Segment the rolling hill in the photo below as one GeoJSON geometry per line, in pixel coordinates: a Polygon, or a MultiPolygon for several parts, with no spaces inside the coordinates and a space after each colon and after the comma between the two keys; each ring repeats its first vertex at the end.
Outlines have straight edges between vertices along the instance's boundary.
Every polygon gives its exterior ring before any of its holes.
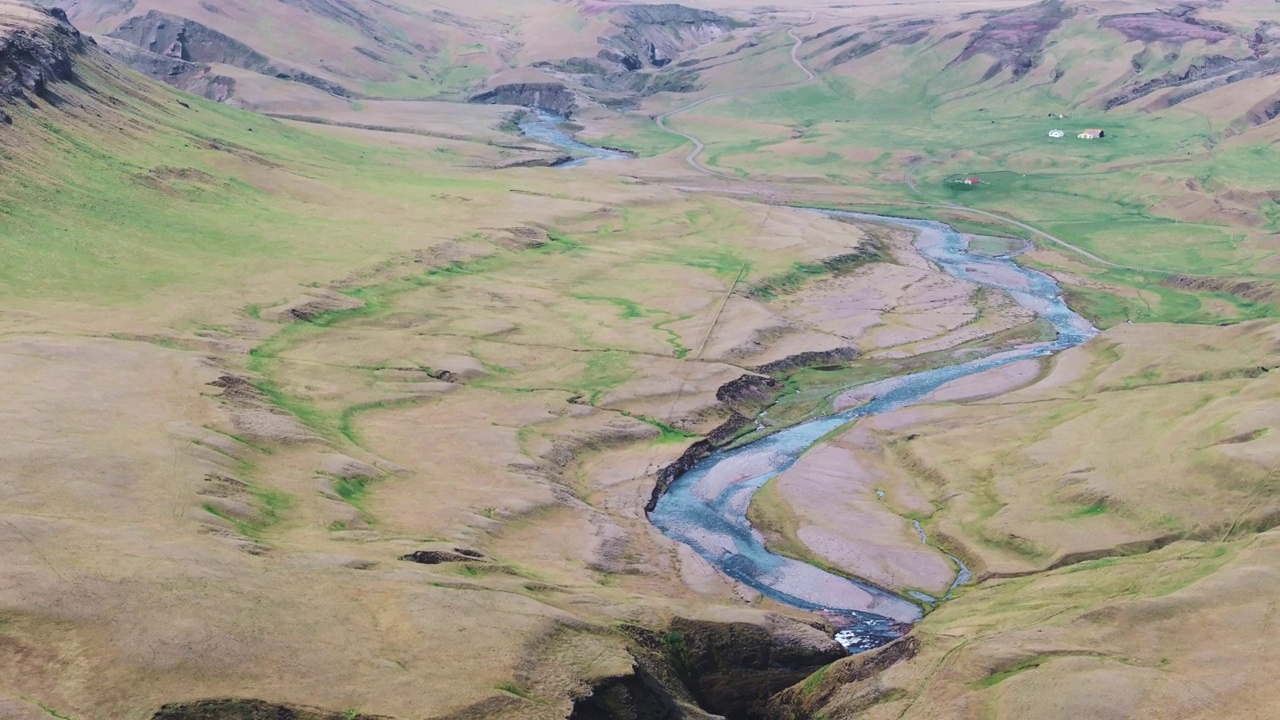
{"type": "MultiPolygon", "coordinates": [[[[1264,717],[1278,702],[1269,642],[1280,570],[1276,358],[1280,351],[1275,148],[1280,90],[1280,9],[1255,0],[1206,3],[950,0],[934,3],[851,2],[406,0],[74,0],[61,9],[0,0],[0,374],[0,557],[0,717],[150,720],[648,719],[1264,717]],[[919,402],[835,429],[755,494],[734,499],[771,551],[916,602],[924,617],[883,648],[851,656],[833,638],[840,614],[802,610],[751,589],[651,524],[648,513],[673,478],[715,449],[740,446],[891,391],[895,377],[1053,340],[1053,329],[1009,294],[944,271],[902,226],[812,212],[819,206],[949,221],[976,255],[1006,257],[1047,274],[1100,334],[1078,347],[946,383],[919,402]],[[521,133],[529,109],[562,113],[579,139],[632,151],[634,158],[558,168],[567,153],[521,133]],[[973,575],[955,587],[957,560],[973,575]]],[[[759,474],[731,466],[728,486],[759,474]]]]}

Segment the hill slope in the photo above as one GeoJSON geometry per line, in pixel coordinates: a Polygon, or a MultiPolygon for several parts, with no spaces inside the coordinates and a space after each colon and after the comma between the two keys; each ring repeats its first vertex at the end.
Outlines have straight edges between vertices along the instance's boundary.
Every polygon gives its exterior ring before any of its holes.
{"type": "Polygon", "coordinates": [[[769,399],[717,392],[748,372],[733,362],[760,353],[760,362],[834,341],[823,335],[752,344],[747,354],[730,353],[755,326],[709,332],[733,283],[852,251],[866,236],[853,228],[795,211],[779,227],[807,240],[781,251],[768,237],[741,244],[745,229],[777,213],[636,183],[597,170],[500,169],[551,154],[496,130],[508,109],[457,104],[416,133],[283,123],[179,92],[126,70],[56,13],[2,2],[0,232],[6,254],[0,364],[12,390],[4,400],[0,593],[0,715],[50,713],[83,718],[236,718],[270,713],[309,717],[547,718],[641,706],[653,717],[709,717],[698,705],[741,713],[844,652],[831,638],[780,606],[750,607],[694,557],[685,557],[642,518],[653,466],[676,459],[691,441],[769,399]],[[659,639],[674,631],[703,671],[679,671],[659,639]],[[688,358],[698,341],[725,348],[712,357],[688,358]]]}
{"type": "Polygon", "coordinates": [[[71,14],[108,38],[82,36],[62,14],[0,0],[0,328],[0,433],[0,716],[23,718],[482,718],[1145,717],[1262,716],[1276,703],[1268,644],[1277,561],[1274,188],[1267,10],[1248,4],[1198,8],[951,3],[889,18],[881,5],[765,9],[586,3],[428,5],[298,0],[267,4],[81,0],[71,14]],[[1052,275],[1105,332],[1058,358],[946,386],[927,402],[836,433],[758,496],[753,515],[780,551],[899,590],[946,591],[957,554],[977,574],[895,646],[846,659],[823,615],[797,612],[751,593],[657,531],[643,514],[659,480],[708,447],[752,439],[831,407],[852,385],[1044,339],[1044,327],[1005,297],[941,273],[899,232],[786,207],[785,202],[855,205],[956,221],[983,253],[1011,253],[1052,275]],[[587,132],[643,152],[634,162],[545,169],[559,154],[516,135],[510,106],[360,98],[356,95],[527,101],[521,89],[552,82],[578,107],[587,132]],[[651,117],[701,98],[669,123],[704,140],[714,177],[695,172],[651,117]],[[1008,238],[1004,212],[1101,257],[1008,238]],[[307,112],[308,122],[269,119],[208,98],[307,112]],[[1051,143],[1047,130],[1097,125],[1107,138],[1051,143]],[[199,95],[187,94],[126,69],[124,59],[199,95]],[[877,567],[888,556],[918,558],[916,566],[877,567]],[[978,188],[946,182],[978,173],[978,188]]]}

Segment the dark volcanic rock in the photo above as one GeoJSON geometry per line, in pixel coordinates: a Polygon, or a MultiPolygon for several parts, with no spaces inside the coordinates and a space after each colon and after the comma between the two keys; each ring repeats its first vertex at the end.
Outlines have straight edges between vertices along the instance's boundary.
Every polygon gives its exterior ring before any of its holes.
{"type": "Polygon", "coordinates": [[[568,720],[682,720],[688,716],[676,702],[671,691],[639,665],[634,665],[631,674],[602,678],[592,684],[591,694],[575,701],[568,720]]]}
{"type": "Polygon", "coordinates": [[[961,63],[979,54],[984,54],[996,60],[982,79],[990,79],[1009,67],[1015,80],[1020,78],[1038,63],[1045,40],[1073,11],[1065,6],[1062,0],[1047,0],[1033,6],[991,15],[985,25],[974,33],[969,43],[952,64],[961,63]]]}
{"type": "Polygon", "coordinates": [[[762,375],[743,375],[737,379],[723,385],[717,390],[716,397],[718,401],[740,412],[747,412],[741,409],[744,405],[760,409],[768,406],[780,394],[786,390],[783,384],[772,378],[762,375]]]}
{"type": "Polygon", "coordinates": [[[622,70],[633,71],[646,67],[661,68],[670,64],[678,55],[715,40],[731,30],[747,25],[714,12],[695,9],[676,4],[658,4],[654,5],[632,5],[617,9],[614,24],[618,29],[617,33],[600,38],[600,42],[608,48],[600,53],[599,58],[616,63],[622,70]]]}
{"type": "Polygon", "coordinates": [[[1253,106],[1247,114],[1245,118],[1246,122],[1251,125],[1259,125],[1270,121],[1280,115],[1280,93],[1268,97],[1253,106]]]}
{"type": "Polygon", "coordinates": [[[574,57],[568,59],[554,62],[546,61],[535,62],[532,67],[546,68],[566,73],[605,76],[611,72],[600,61],[590,58],[574,57]]]}
{"type": "Polygon", "coordinates": [[[1106,101],[1104,108],[1109,109],[1132,102],[1164,89],[1189,86],[1163,100],[1162,105],[1168,107],[1207,91],[1249,78],[1273,75],[1280,71],[1280,57],[1272,56],[1255,59],[1239,60],[1221,55],[1203,56],[1181,73],[1170,73],[1124,89],[1106,101]]]}
{"type": "Polygon", "coordinates": [[[751,424],[750,418],[734,412],[730,419],[713,431],[713,436],[696,442],[689,446],[681,456],[660,470],[650,497],[645,507],[646,512],[650,513],[655,509],[660,498],[675,480],[688,471],[698,462],[708,456],[721,444],[728,441],[741,430],[751,424]],[[723,442],[718,442],[712,438],[717,435],[723,438],[723,442]]]}
{"type": "Polygon", "coordinates": [[[755,424],[750,418],[769,406],[786,388],[782,383],[770,377],[759,375],[744,375],[722,386],[717,391],[717,399],[729,412],[729,418],[706,437],[690,445],[680,457],[660,470],[649,501],[646,505],[646,512],[652,512],[671,483],[718,448],[729,443],[745,429],[755,424]]]}
{"type": "Polygon", "coordinates": [[[772,375],[787,372],[798,368],[831,365],[842,365],[859,356],[859,351],[852,347],[842,347],[824,351],[812,351],[796,354],[756,368],[758,372],[772,375]]]}
{"type": "Polygon", "coordinates": [[[152,720],[392,720],[388,717],[356,713],[329,711],[317,708],[277,704],[255,699],[210,699],[190,702],[166,704],[152,716],[152,720]]]}
{"type": "Polygon", "coordinates": [[[821,667],[848,657],[847,651],[827,634],[794,620],[772,615],[765,624],[718,622],[677,618],[660,640],[661,651],[699,705],[706,711],[722,715],[731,720],[763,720],[768,717],[767,703],[774,694],[802,681],[821,667]]]}
{"type": "MultiPolygon", "coordinates": [[[[153,10],[144,15],[131,18],[107,35],[132,44],[153,54],[191,63],[203,64],[222,63],[285,80],[305,84],[340,97],[354,97],[353,93],[339,84],[298,69],[277,66],[269,58],[242,42],[195,21],[153,10]]],[[[155,61],[139,61],[143,71],[155,61]]]]}
{"type": "Polygon", "coordinates": [[[1105,18],[1099,23],[1100,27],[1113,29],[1123,34],[1130,40],[1179,44],[1197,40],[1203,40],[1211,44],[1232,37],[1233,33],[1228,29],[1199,21],[1192,17],[1173,17],[1163,13],[1145,13],[1147,14],[1118,15],[1105,18]]]}
{"type": "MultiPolygon", "coordinates": [[[[698,75],[691,67],[700,61],[675,62],[677,57],[719,38],[729,31],[747,25],[717,13],[671,4],[617,6],[609,10],[613,28],[597,40],[602,47],[594,58],[579,57],[537,62],[533,66],[569,76],[572,85],[604,106],[619,109],[633,108],[637,99],[662,92],[689,93],[703,88],[698,75]]],[[[539,88],[544,92],[558,82],[532,85],[506,85],[478,95],[472,101],[509,103],[541,108],[568,116],[576,106],[571,97],[533,97],[530,88],[539,88]]]]}
{"type": "Polygon", "coordinates": [[[535,158],[513,162],[499,167],[501,169],[527,168],[534,167],[557,167],[574,161],[575,157],[565,154],[554,155],[554,156],[539,158],[535,158]]]}
{"type": "Polygon", "coordinates": [[[881,27],[873,27],[869,29],[859,29],[846,36],[834,40],[825,48],[814,54],[822,54],[838,48],[843,48],[826,62],[825,67],[831,68],[871,54],[883,48],[895,45],[908,45],[915,44],[929,37],[928,27],[936,21],[926,20],[909,21],[881,27]]]}
{"type": "Polygon", "coordinates": [[[915,655],[919,643],[912,637],[893,643],[882,650],[853,657],[821,627],[771,613],[760,613],[755,620],[733,622],[677,617],[661,630],[627,624],[619,627],[633,661],[631,672],[608,676],[592,681],[590,693],[576,701],[569,720],[656,720],[705,716],[694,708],[732,720],[794,720],[822,716],[804,711],[812,707],[798,705],[806,699],[813,673],[827,667],[817,686],[822,689],[823,703],[842,685],[868,679],[894,664],[915,655]]]}
{"type": "Polygon", "coordinates": [[[209,65],[191,62],[169,56],[156,54],[125,41],[103,36],[99,43],[104,52],[149,77],[194,94],[219,102],[224,102],[233,95],[236,83],[234,78],[212,73],[209,65]]]}
{"type": "MultiPolygon", "coordinates": [[[[843,659],[833,663],[817,682],[808,681],[793,686],[775,695],[769,700],[767,718],[771,720],[806,720],[820,715],[824,707],[834,694],[844,686],[870,679],[896,664],[912,658],[918,653],[920,642],[913,636],[907,636],[875,650],[843,659]]],[[[840,707],[841,712],[858,712],[860,708],[840,707]]],[[[876,696],[872,693],[867,699],[875,703],[876,696]]]]}
{"type": "MultiPolygon", "coordinates": [[[[1163,97],[1153,109],[1175,105],[1199,94],[1246,79],[1272,75],[1280,71],[1280,57],[1273,52],[1280,33],[1266,23],[1259,25],[1251,37],[1240,36],[1228,26],[1195,18],[1196,6],[1185,4],[1172,9],[1154,12],[1108,16],[1099,22],[1100,27],[1115,30],[1133,41],[1178,45],[1199,40],[1213,45],[1236,37],[1250,45],[1252,56],[1237,58],[1225,54],[1203,55],[1181,72],[1172,72],[1124,87],[1105,101],[1104,110],[1136,101],[1157,92],[1172,88],[1182,88],[1163,97]]],[[[1146,67],[1150,46],[1137,55],[1132,62],[1135,73],[1140,72],[1146,67]]],[[[1254,108],[1245,119],[1250,124],[1267,121],[1266,108],[1254,108]]]]}
{"type": "Polygon", "coordinates": [[[454,548],[450,550],[426,550],[418,551],[402,556],[401,560],[430,565],[460,562],[469,562],[484,559],[484,555],[478,551],[462,548],[454,548]]]}
{"type": "Polygon", "coordinates": [[[107,35],[125,41],[154,53],[190,62],[207,63],[221,63],[259,72],[265,71],[271,63],[268,58],[242,42],[192,20],[153,10],[144,15],[130,18],[107,35]]]}
{"type": "Polygon", "coordinates": [[[556,83],[523,83],[499,86],[471,97],[468,102],[484,104],[493,104],[514,105],[544,110],[566,117],[571,117],[578,107],[574,93],[563,85],[556,83]]]}
{"type": "Polygon", "coordinates": [[[27,93],[40,97],[46,97],[49,85],[74,79],[73,57],[85,51],[85,43],[79,32],[70,23],[62,10],[56,8],[43,11],[47,19],[37,23],[35,27],[23,27],[11,30],[0,30],[0,101],[27,99],[27,93]]]}

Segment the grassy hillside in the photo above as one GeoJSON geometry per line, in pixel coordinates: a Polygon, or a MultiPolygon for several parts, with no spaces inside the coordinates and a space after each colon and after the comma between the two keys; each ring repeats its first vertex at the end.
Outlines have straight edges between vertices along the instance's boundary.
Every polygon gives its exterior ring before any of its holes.
{"type": "Polygon", "coordinates": [[[697,12],[607,4],[286,2],[265,6],[84,0],[72,16],[98,32],[154,10],[183,15],[245,43],[268,62],[211,63],[286,121],[194,97],[132,73],[53,15],[0,0],[0,326],[0,433],[0,716],[185,720],[275,715],[327,720],[366,718],[763,717],[770,695],[840,655],[823,621],[750,593],[656,530],[644,516],[659,475],[700,438],[745,443],[871,391],[850,387],[1046,339],[1045,325],[1006,296],[942,274],[900,230],[834,220],[787,204],[852,206],[950,221],[990,254],[1038,244],[1019,260],[1055,274],[1071,303],[1105,330],[1084,347],[943,387],[924,403],[834,432],[756,498],[751,515],[779,551],[899,590],[947,591],[958,555],[977,578],[930,612],[894,654],[839,660],[774,700],[775,717],[1144,717],[1263,716],[1275,701],[1268,656],[1276,520],[1274,191],[1270,6],[1085,8],[1075,3],[941,2],[886,18],[883,5],[759,8],[741,1],[692,3],[757,23],[726,30],[697,12]],[[583,135],[639,151],[634,161],[546,169],[555,152],[511,133],[508,107],[441,103],[488,84],[553,80],[581,90],[583,135]],[[669,124],[703,140],[711,178],[685,165],[688,143],[656,127],[653,116],[707,98],[669,124]],[[583,59],[621,66],[647,44],[639,68],[603,80],[583,59]],[[1077,141],[1075,129],[1097,126],[1107,138],[1077,141]],[[343,83],[352,98],[319,89],[317,81],[343,83]],[[1218,85],[1224,67],[1253,75],[1218,85]]]}
{"type": "MultiPolygon", "coordinates": [[[[1129,326],[1054,358],[1050,370],[1025,389],[987,400],[942,402],[883,416],[871,423],[888,457],[879,481],[889,507],[920,521],[931,539],[964,559],[980,580],[940,606],[918,626],[919,656],[872,677],[852,672],[862,660],[839,663],[788,693],[793,711],[837,717],[855,713],[860,717],[1137,717],[1149,711],[1180,718],[1245,716],[1270,700],[1261,669],[1273,662],[1255,639],[1264,626],[1275,576],[1270,556],[1280,504],[1275,470],[1277,454],[1266,417],[1276,408],[1276,375],[1268,356],[1277,336],[1274,323],[1248,323],[1234,327],[1129,326]],[[1184,692],[1188,686],[1215,689],[1207,696],[1184,692]],[[958,701],[972,712],[951,713],[958,701]]],[[[982,394],[971,380],[968,397],[982,394]]],[[[954,398],[967,397],[957,384],[954,398]]]]}
{"type": "MultiPolygon", "coordinates": [[[[195,291],[237,303],[282,282],[309,282],[336,269],[361,264],[382,253],[402,251],[448,238],[447,219],[463,217],[461,191],[480,204],[504,197],[511,184],[502,178],[460,177],[455,167],[466,160],[498,166],[530,155],[484,144],[442,140],[415,153],[395,145],[367,143],[342,132],[314,132],[179,93],[148,82],[89,53],[76,67],[77,84],[58,86],[55,103],[10,108],[13,124],[6,128],[0,195],[9,246],[3,279],[13,302],[27,304],[50,300],[162,306],[195,291]],[[421,229],[429,217],[434,231],[424,238],[421,229]]],[[[493,113],[476,111],[479,123],[497,122],[493,113]]]]}
{"type": "MultiPolygon", "coordinates": [[[[843,202],[868,207],[958,205],[1017,218],[1103,259],[1087,272],[1093,284],[1083,308],[1102,322],[1154,320],[1193,321],[1238,320],[1273,314],[1274,289],[1233,296],[1230,288],[1252,278],[1260,288],[1274,288],[1276,261],[1270,240],[1277,204],[1264,178],[1270,145],[1234,140],[1257,116],[1247,114],[1249,103],[1228,102],[1233,84],[1193,83],[1112,107],[1109,98],[1213,62],[1253,62],[1243,35],[1214,30],[1214,42],[1141,34],[1149,31],[1124,14],[1100,16],[1058,3],[1043,3],[1011,14],[998,12],[942,23],[929,20],[882,21],[869,26],[815,24],[799,55],[820,76],[814,81],[711,100],[671,119],[672,126],[706,141],[705,163],[745,180],[796,181],[848,188],[843,202]],[[1218,295],[1197,295],[1177,286],[1179,275],[1220,277],[1218,295]],[[1137,292],[1168,298],[1162,310],[1125,301],[1137,292]],[[1146,57],[1179,58],[1166,67],[1130,61],[1130,50],[1146,57]],[[1104,140],[1078,141],[1076,132],[1092,126],[1106,129],[1104,140]],[[1137,37],[1121,48],[1113,45],[1117,27],[1137,37]],[[975,174],[984,181],[976,188],[947,181],[975,174]],[[1171,104],[1152,98],[1181,94],[1187,99],[1171,104]],[[1066,138],[1049,138],[1052,129],[1064,130],[1066,138]]],[[[1043,254],[1035,259],[1071,283],[1070,262],[1043,254]]],[[[1176,27],[1206,32],[1211,20],[1191,18],[1176,27]]]]}
{"type": "MultiPolygon", "coordinates": [[[[674,616],[744,624],[763,636],[804,637],[822,658],[840,648],[777,606],[732,609],[734,586],[712,574],[695,588],[684,585],[671,544],[643,518],[655,471],[733,413],[715,394],[754,365],[837,341],[831,334],[769,339],[763,329],[786,322],[755,299],[724,309],[735,287],[858,249],[863,232],[812,214],[686,194],[597,169],[499,168],[551,154],[491,129],[504,111],[464,105],[423,132],[280,122],[186,95],[124,70],[56,18],[0,1],[5,44],[17,28],[46,44],[50,74],[16,54],[0,57],[0,85],[25,78],[3,102],[0,241],[9,260],[0,274],[6,297],[0,367],[12,389],[3,405],[3,566],[0,596],[0,715],[55,713],[63,717],[188,718],[257,710],[317,717],[564,717],[596,687],[633,678],[648,633],[663,633],[674,616]]],[[[672,688],[649,700],[696,717],[692,693],[658,656],[652,666],[672,688]]]]}

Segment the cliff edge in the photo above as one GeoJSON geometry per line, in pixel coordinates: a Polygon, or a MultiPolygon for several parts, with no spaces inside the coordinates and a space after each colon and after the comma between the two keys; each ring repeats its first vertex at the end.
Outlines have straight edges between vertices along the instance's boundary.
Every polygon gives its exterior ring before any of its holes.
{"type": "Polygon", "coordinates": [[[59,9],[43,9],[24,3],[0,0],[0,122],[10,123],[9,117],[2,105],[21,101],[32,102],[32,96],[49,100],[49,85],[74,79],[73,57],[85,51],[86,41],[70,23],[65,13],[59,9]]]}

